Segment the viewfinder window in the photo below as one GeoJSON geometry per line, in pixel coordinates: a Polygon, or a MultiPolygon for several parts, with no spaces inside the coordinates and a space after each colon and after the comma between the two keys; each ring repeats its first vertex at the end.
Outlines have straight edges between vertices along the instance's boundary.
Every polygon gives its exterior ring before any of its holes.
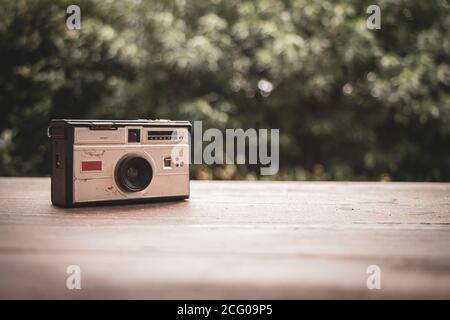
{"type": "Polygon", "coordinates": [[[134,143],[139,142],[140,142],[140,129],[128,129],[128,142],[134,143]]]}

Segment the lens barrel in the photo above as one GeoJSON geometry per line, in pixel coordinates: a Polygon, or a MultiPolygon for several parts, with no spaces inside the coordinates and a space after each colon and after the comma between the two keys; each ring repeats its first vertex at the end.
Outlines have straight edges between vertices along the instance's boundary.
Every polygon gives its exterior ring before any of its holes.
{"type": "Polygon", "coordinates": [[[151,166],[147,160],[141,157],[134,155],[127,155],[121,159],[118,163],[116,167],[116,181],[120,188],[125,191],[130,192],[138,192],[143,190],[148,187],[152,179],[153,175],[153,171],[151,166]]]}

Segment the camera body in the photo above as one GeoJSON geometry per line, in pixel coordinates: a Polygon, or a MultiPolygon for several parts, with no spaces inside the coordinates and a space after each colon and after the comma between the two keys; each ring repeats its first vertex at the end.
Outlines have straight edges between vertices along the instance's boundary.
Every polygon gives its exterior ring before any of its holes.
{"type": "Polygon", "coordinates": [[[100,204],[128,203],[147,202],[157,200],[171,200],[189,198],[189,140],[191,124],[187,121],[151,120],[79,120],[53,119],[48,128],[48,134],[52,142],[51,200],[54,205],[66,207],[100,204]]]}

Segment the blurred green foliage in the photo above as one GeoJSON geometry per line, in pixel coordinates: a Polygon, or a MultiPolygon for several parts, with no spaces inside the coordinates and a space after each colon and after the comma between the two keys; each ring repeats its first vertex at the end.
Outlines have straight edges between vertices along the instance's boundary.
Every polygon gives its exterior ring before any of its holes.
{"type": "MultiPolygon", "coordinates": [[[[275,179],[352,180],[415,180],[450,181],[450,6],[448,0],[380,0],[376,2],[381,8],[381,30],[371,31],[366,28],[367,8],[373,1],[294,0],[290,1],[265,0],[255,1],[240,0],[102,1],[76,1],[81,8],[81,30],[68,30],[65,23],[67,6],[73,2],[54,0],[24,1],[2,0],[0,8],[0,175],[42,175],[50,172],[49,143],[44,131],[50,118],[163,118],[204,121],[204,128],[280,128],[281,170],[275,179]]],[[[193,177],[226,179],[257,178],[251,167],[219,167],[193,166],[193,177]]]]}

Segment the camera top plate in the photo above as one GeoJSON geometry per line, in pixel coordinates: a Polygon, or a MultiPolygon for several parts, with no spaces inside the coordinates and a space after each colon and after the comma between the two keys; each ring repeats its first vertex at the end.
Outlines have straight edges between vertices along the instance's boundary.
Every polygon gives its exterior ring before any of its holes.
{"type": "Polygon", "coordinates": [[[108,120],[86,119],[52,119],[47,129],[47,134],[49,138],[58,135],[58,130],[54,130],[55,128],[68,127],[88,127],[92,130],[112,130],[116,129],[120,127],[132,126],[153,127],[185,127],[190,131],[191,127],[191,123],[188,121],[175,121],[164,119],[153,119],[119,120],[108,120]]]}

